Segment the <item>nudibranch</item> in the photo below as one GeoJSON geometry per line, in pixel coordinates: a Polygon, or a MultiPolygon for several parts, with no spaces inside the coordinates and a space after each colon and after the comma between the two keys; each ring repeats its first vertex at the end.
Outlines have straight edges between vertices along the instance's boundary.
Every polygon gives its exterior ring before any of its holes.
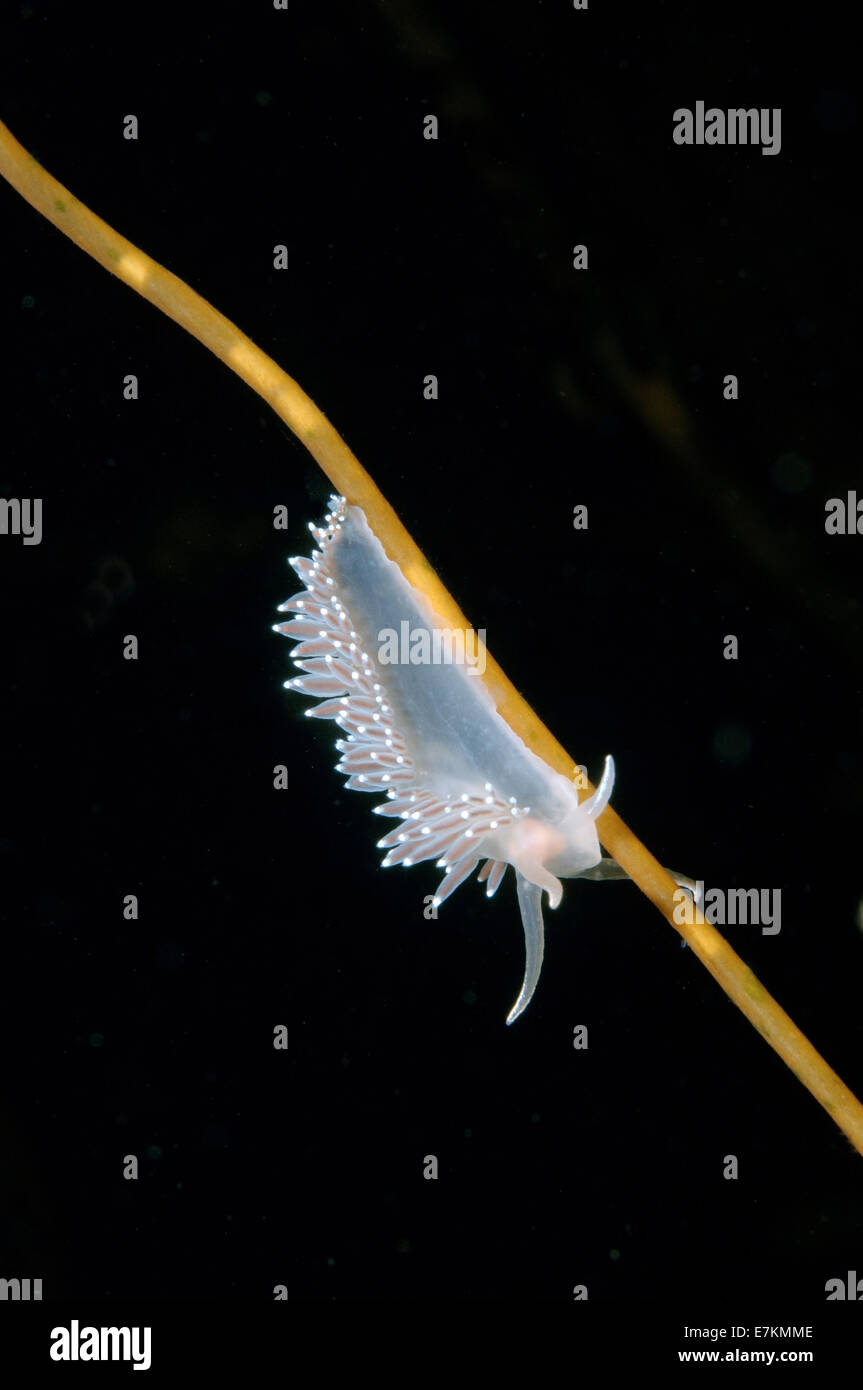
{"type": "Polygon", "coordinates": [[[562,897],[561,877],[621,877],[618,866],[602,856],[594,822],[612,795],[614,763],[609,756],[596,791],[581,803],[575,786],[530,750],[497,712],[492,697],[468,660],[425,660],[430,652],[441,653],[441,628],[427,599],[386,555],[361,509],[334,495],[323,525],[309,527],[318,547],[311,555],[288,560],[305,587],[278,607],[294,616],[273,629],[297,641],[292,659],[305,674],[285,682],[284,686],[320,700],[306,715],[335,721],[346,736],[336,743],[347,788],[387,795],[374,812],[400,821],[377,845],[386,851],[383,867],[434,860],[445,871],[433,903],[440,906],[477,868],[491,898],[509,866],[513,865],[525,939],[526,959],[522,988],[506,1020],[509,1025],[524,1011],[536,988],[545,951],[541,893],[556,908],[562,897]],[[411,643],[394,658],[386,644],[393,633],[410,633],[411,643]]]}

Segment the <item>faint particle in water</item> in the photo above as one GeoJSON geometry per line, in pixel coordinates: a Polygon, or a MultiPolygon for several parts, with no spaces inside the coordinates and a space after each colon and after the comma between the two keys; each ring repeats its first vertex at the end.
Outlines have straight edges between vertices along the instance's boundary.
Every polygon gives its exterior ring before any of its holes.
{"type": "Polygon", "coordinates": [[[396,1242],[396,1249],[397,1253],[402,1254],[410,1253],[412,1248],[411,1241],[406,1237],[401,1237],[396,1242]]]}
{"type": "Polygon", "coordinates": [[[185,959],[185,952],[174,942],[164,942],[157,949],[157,963],[160,968],[167,971],[174,971],[183,967],[185,959]]]}
{"type": "Polygon", "coordinates": [[[463,1002],[467,1005],[474,1005],[477,1001],[477,994],[472,990],[468,990],[463,993],[463,1002]]]}
{"type": "Polygon", "coordinates": [[[29,310],[35,307],[35,298],[31,295],[24,295],[21,302],[22,308],[29,310]]]}
{"type": "Polygon", "coordinates": [[[746,760],[751,750],[751,734],[745,726],[731,722],[720,725],[715,731],[713,737],[713,755],[719,763],[737,767],[746,760]]]}
{"type": "Polygon", "coordinates": [[[89,1038],[89,1045],[94,1048],[101,1048],[104,1042],[104,1037],[102,1034],[93,1032],[89,1038]]]}
{"type": "Polygon", "coordinates": [[[614,1263],[620,1259],[620,1250],[616,1248],[612,1248],[609,1252],[609,1257],[614,1263]]]}
{"type": "Polygon", "coordinates": [[[113,554],[109,554],[102,557],[99,564],[96,581],[105,586],[116,602],[126,598],[134,592],[135,584],[133,573],[128,563],[121,557],[113,554]]]}
{"type": "Polygon", "coordinates": [[[151,1144],[145,1149],[145,1157],[153,1161],[160,1159],[163,1155],[163,1150],[159,1145],[151,1144]]]}
{"type": "Polygon", "coordinates": [[[841,133],[851,128],[856,123],[856,101],[851,93],[842,89],[824,89],[819,92],[815,105],[815,116],[822,129],[835,133],[841,133]]]}
{"type": "Polygon", "coordinates": [[[134,592],[135,582],[131,568],[123,558],[116,555],[106,555],[99,560],[95,574],[82,592],[79,608],[84,623],[91,630],[102,625],[112,616],[115,605],[126,599],[134,592]]]}
{"type": "Polygon", "coordinates": [[[772,464],[771,479],[773,486],[783,493],[794,495],[804,492],[812,481],[812,467],[808,460],[794,451],[781,454],[772,464]]]}

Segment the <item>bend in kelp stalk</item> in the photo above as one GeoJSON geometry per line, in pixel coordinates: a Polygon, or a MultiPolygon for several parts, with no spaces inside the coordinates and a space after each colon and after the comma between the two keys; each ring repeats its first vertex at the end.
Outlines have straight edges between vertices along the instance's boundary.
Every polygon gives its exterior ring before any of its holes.
{"type": "MultiPolygon", "coordinates": [[[[0,172],[26,200],[100,264],[186,329],[265,399],[311,453],[340,495],[361,509],[388,557],[400,567],[406,579],[423,593],[444,627],[466,630],[470,625],[375,484],[329,421],[295,381],[223,315],[189,287],[98,218],[53,177],[14,138],[0,122],[0,172]]],[[[595,823],[601,844],[680,934],[725,991],[863,1155],[863,1107],[718,932],[694,909],[691,922],[675,920],[675,882],[611,808],[607,806],[595,823]]],[[[573,780],[576,765],[504,674],[489,653],[482,678],[500,715],[527,747],[566,779],[573,780]]],[[[594,788],[587,785],[584,796],[594,795],[594,788]]]]}

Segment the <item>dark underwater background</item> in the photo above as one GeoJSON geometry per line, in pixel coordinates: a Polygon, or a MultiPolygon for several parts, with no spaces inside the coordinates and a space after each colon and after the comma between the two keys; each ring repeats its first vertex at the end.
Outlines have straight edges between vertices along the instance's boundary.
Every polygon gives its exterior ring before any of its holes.
{"type": "MultiPolygon", "coordinates": [[[[280,689],[293,670],[274,610],[299,587],[284,561],[306,551],[331,487],[270,409],[193,340],[87,258],[4,184],[0,188],[3,441],[0,496],[44,498],[41,545],[3,536],[0,1055],[0,1276],[43,1277],[46,1296],[269,1299],[279,1283],[297,1300],[569,1300],[582,1283],[595,1301],[824,1309],[826,1280],[863,1268],[860,1156],[634,886],[571,883],[548,923],[545,970],[533,1004],[512,1029],[503,1024],[521,982],[524,948],[511,874],[490,904],[472,881],[425,921],[438,870],[381,871],[380,823],[334,771],[333,727],[303,719],[304,700],[280,689]],[[125,374],[139,376],[139,400],[123,400],[125,374]],[[121,659],[128,633],[139,638],[139,661],[121,659]],[[289,508],[288,534],[272,528],[276,506],[289,508]],[[289,791],[272,789],[277,764],[289,768],[289,791]],[[138,920],[123,919],[125,895],[139,896],[138,920]]],[[[1,116],[25,146],[94,211],[208,297],[295,377],[346,437],[515,684],[593,778],[613,752],[616,809],[661,861],[714,885],[782,889],[781,933],[729,926],[728,939],[853,1090],[863,1090],[860,536],[825,534],[826,500],[860,493],[858,126],[842,7],[821,6],[797,29],[781,6],[731,10],[666,4],[576,12],[568,4],[291,3],[289,9],[147,5],[108,25],[86,5],[10,5],[0,21],[1,116]],[[671,114],[700,100],[719,107],[782,108],[782,151],[675,146],[671,114]],[[589,270],[572,269],[573,245],[588,246],[589,270]],[[722,399],[725,374],[739,376],[739,400],[722,399]],[[425,374],[439,376],[439,400],[423,399],[425,374]],[[289,246],[289,270],[272,269],[277,243],[289,246]],[[722,659],[725,635],[738,636],[739,660],[722,659]],[[138,141],[121,137],[128,113],[139,117],[138,141]],[[588,506],[588,530],[573,530],[575,505],[588,506]]]]}

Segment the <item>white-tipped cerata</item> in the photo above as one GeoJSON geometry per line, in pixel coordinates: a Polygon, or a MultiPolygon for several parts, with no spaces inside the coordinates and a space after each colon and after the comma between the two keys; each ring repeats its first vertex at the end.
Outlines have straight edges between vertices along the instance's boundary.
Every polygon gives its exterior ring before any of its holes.
{"type": "Polygon", "coordinates": [[[510,1024],[524,1011],[535,990],[543,960],[542,892],[554,908],[562,896],[561,878],[588,874],[602,859],[594,821],[609,800],[614,780],[614,763],[609,757],[596,793],[580,806],[574,785],[530,751],[498,713],[486,687],[469,668],[467,653],[478,649],[440,626],[427,600],[386,555],[359,508],[333,496],[323,525],[310,527],[318,547],[310,556],[289,560],[305,587],[278,608],[292,617],[274,629],[297,641],[292,656],[301,673],[285,685],[321,702],[306,711],[311,717],[333,719],[344,735],[335,743],[348,788],[386,794],[374,811],[399,823],[379,840],[385,867],[433,861],[445,871],[433,902],[438,907],[477,869],[491,897],[510,863],[514,867],[525,940],[525,975],[521,991],[506,1020],[510,1024]]]}

